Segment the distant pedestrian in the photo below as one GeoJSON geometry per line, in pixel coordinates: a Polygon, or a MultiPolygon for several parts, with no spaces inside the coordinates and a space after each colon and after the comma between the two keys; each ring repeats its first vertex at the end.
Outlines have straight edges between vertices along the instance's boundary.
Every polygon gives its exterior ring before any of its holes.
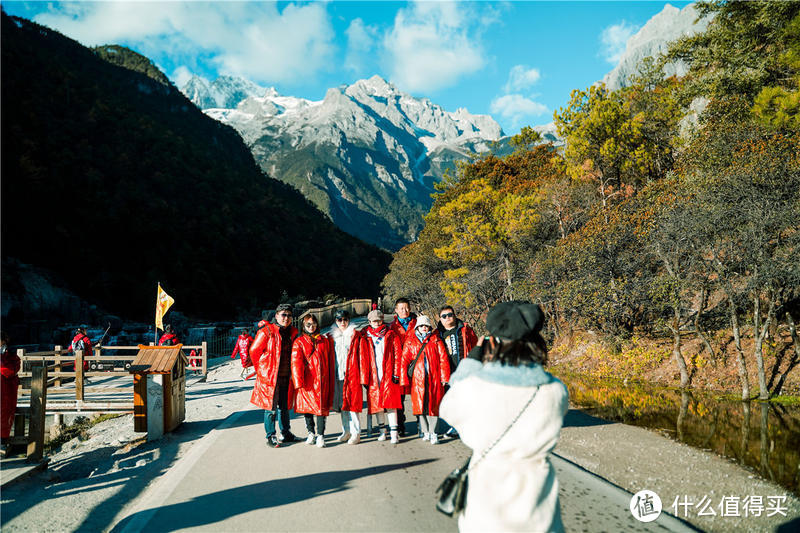
{"type": "MultiPolygon", "coordinates": [[[[401,348],[405,341],[407,333],[414,331],[416,324],[416,314],[412,312],[410,300],[401,297],[396,300],[395,305],[395,318],[390,327],[398,336],[401,348]]],[[[406,435],[405,426],[405,418],[404,405],[405,395],[410,394],[410,386],[401,387],[401,406],[398,410],[399,433],[402,438],[406,435]]]]}
{"type": "Polygon", "coordinates": [[[248,368],[253,366],[249,354],[249,350],[254,340],[250,333],[249,329],[245,328],[241,333],[235,342],[231,356],[232,359],[239,355],[242,366],[242,371],[239,376],[244,380],[248,368]]]}
{"type": "Polygon", "coordinates": [[[556,445],[568,405],[568,394],[564,385],[542,368],[547,358],[547,347],[540,334],[545,320],[539,306],[526,302],[500,302],[487,315],[487,328],[491,335],[485,343],[482,337],[467,359],[461,361],[450,381],[451,387],[440,405],[440,415],[459,431],[463,443],[473,450],[465,508],[459,517],[459,531],[536,531],[563,532],[559,501],[559,486],[549,455],[556,445]]]}
{"type": "Polygon", "coordinates": [[[361,429],[359,415],[362,410],[362,401],[363,395],[360,380],[360,371],[358,347],[359,339],[359,333],[350,321],[350,313],[345,310],[338,310],[335,315],[335,324],[329,335],[333,341],[335,354],[335,379],[334,398],[332,410],[341,412],[342,434],[338,437],[337,442],[347,441],[348,444],[359,444],[361,429]]]}
{"type": "Polygon", "coordinates": [[[314,315],[310,314],[303,318],[303,332],[294,342],[292,350],[292,376],[295,392],[294,411],[303,414],[308,432],[306,444],[315,444],[320,448],[325,447],[324,434],[326,426],[326,418],[329,414],[333,401],[335,383],[335,357],[332,339],[320,334],[318,320],[314,315]]]}
{"type": "Polygon", "coordinates": [[[13,425],[17,403],[19,379],[18,375],[21,365],[20,357],[9,348],[9,336],[4,332],[0,332],[1,341],[0,348],[0,399],[0,456],[5,457],[8,450],[8,443],[13,425]]]}
{"type": "Polygon", "coordinates": [[[423,439],[433,444],[438,444],[438,436],[436,430],[439,412],[439,405],[445,393],[445,389],[450,377],[450,368],[447,350],[441,338],[434,332],[429,318],[423,314],[417,318],[415,331],[407,335],[403,349],[399,373],[401,384],[410,385],[413,414],[418,416],[423,439]],[[407,368],[413,364],[411,379],[408,375],[407,368]]]}
{"type": "MultiPolygon", "coordinates": [[[[75,334],[67,350],[69,352],[73,352],[82,351],[84,358],[93,355],[92,350],[92,343],[89,337],[87,336],[85,327],[81,326],[76,329],[75,334]]],[[[82,366],[84,371],[89,370],[89,363],[85,358],[82,366]]]]}
{"type": "Polygon", "coordinates": [[[400,338],[383,320],[383,313],[379,310],[373,310],[368,315],[369,326],[362,330],[359,343],[361,383],[368,387],[367,393],[368,415],[377,414],[379,426],[379,435],[377,440],[384,441],[387,437],[384,419],[384,411],[389,424],[391,443],[399,443],[397,411],[402,404],[399,381],[399,376],[394,373],[401,354],[400,338]]]}
{"type": "Polygon", "coordinates": [[[290,414],[294,393],[291,377],[291,361],[292,345],[298,334],[298,329],[292,326],[293,308],[288,304],[281,304],[277,308],[273,322],[267,322],[260,328],[250,349],[250,358],[256,370],[256,379],[250,402],[264,410],[264,422],[267,444],[274,448],[279,447],[281,442],[293,442],[296,437],[290,432],[290,414]],[[276,435],[276,414],[281,436],[276,435]]]}
{"type": "Polygon", "coordinates": [[[161,346],[174,346],[180,344],[180,342],[177,336],[173,331],[171,325],[167,324],[164,328],[164,333],[159,340],[158,345],[161,346]]]}

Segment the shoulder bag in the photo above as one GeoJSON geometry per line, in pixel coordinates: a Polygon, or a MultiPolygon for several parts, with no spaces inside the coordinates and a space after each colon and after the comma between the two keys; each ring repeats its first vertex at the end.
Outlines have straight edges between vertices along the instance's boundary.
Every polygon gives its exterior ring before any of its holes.
{"type": "Polygon", "coordinates": [[[439,495],[436,504],[436,509],[444,514],[448,516],[452,516],[462,511],[465,506],[466,497],[468,486],[468,474],[508,432],[521,416],[534,399],[538,390],[538,386],[533,394],[511,423],[495,441],[481,453],[474,463],[471,463],[471,458],[467,459],[465,463],[451,472],[442,482],[435,492],[439,495]]]}
{"type": "Polygon", "coordinates": [[[422,344],[416,356],[412,362],[410,362],[407,368],[407,376],[412,380],[415,367],[419,358],[425,347],[428,342],[435,333],[431,333],[425,340],[422,344]]]}

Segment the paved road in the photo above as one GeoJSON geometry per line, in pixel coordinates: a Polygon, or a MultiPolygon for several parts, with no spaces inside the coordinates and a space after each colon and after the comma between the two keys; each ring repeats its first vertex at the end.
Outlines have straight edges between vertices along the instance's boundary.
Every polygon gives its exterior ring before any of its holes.
{"type": "MultiPolygon", "coordinates": [[[[328,445],[324,450],[299,442],[273,450],[265,445],[261,411],[247,410],[233,415],[199,442],[137,501],[127,516],[115,525],[113,531],[424,531],[457,531],[457,521],[437,512],[434,507],[434,491],[440,480],[467,457],[469,451],[458,441],[447,441],[434,446],[413,437],[402,440],[398,446],[368,438],[355,446],[331,442],[341,429],[338,414],[328,418],[328,445]]],[[[663,513],[654,524],[637,523],[628,510],[629,493],[558,457],[553,457],[560,483],[564,522],[568,531],[691,531],[681,522],[663,513]]],[[[302,418],[292,419],[292,431],[298,435],[306,435],[302,418]]]]}

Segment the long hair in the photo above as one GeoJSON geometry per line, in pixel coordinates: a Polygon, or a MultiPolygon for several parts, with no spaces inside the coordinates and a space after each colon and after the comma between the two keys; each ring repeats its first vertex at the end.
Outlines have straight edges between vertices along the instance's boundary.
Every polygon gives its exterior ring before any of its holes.
{"type": "Polygon", "coordinates": [[[516,366],[527,363],[535,363],[544,366],[547,364],[548,352],[546,344],[540,335],[535,334],[526,338],[510,341],[501,341],[496,344],[495,347],[487,352],[485,358],[486,361],[498,361],[502,364],[510,366],[516,366]]]}

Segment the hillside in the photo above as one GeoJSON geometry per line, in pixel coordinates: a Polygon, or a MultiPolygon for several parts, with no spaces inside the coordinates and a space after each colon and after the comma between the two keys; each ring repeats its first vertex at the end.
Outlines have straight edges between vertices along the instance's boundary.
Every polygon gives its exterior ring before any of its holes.
{"type": "Polygon", "coordinates": [[[80,296],[122,316],[140,319],[152,316],[156,282],[160,280],[185,315],[215,318],[277,300],[284,289],[290,294],[319,295],[327,293],[364,296],[376,293],[389,259],[387,254],[340,231],[296,190],[265,175],[256,164],[236,131],[206,116],[171,85],[103,60],[101,56],[119,55],[119,47],[101,47],[97,53],[43,26],[2,14],[2,199],[3,255],[57,272],[80,296]]]}
{"type": "Polygon", "coordinates": [[[395,250],[416,239],[424,224],[422,216],[430,209],[433,184],[441,180],[446,170],[454,171],[456,161],[468,161],[474,153],[488,152],[495,141],[503,137],[502,128],[488,115],[471,115],[465,108],[451,113],[426,98],[414,98],[377,75],[348,85],[329,89],[322,101],[280,95],[274,88],[262,88],[242,78],[222,77],[211,83],[194,76],[181,90],[210,116],[235,128],[242,136],[260,167],[277,179],[294,186],[346,232],[390,250],[395,250]]]}

